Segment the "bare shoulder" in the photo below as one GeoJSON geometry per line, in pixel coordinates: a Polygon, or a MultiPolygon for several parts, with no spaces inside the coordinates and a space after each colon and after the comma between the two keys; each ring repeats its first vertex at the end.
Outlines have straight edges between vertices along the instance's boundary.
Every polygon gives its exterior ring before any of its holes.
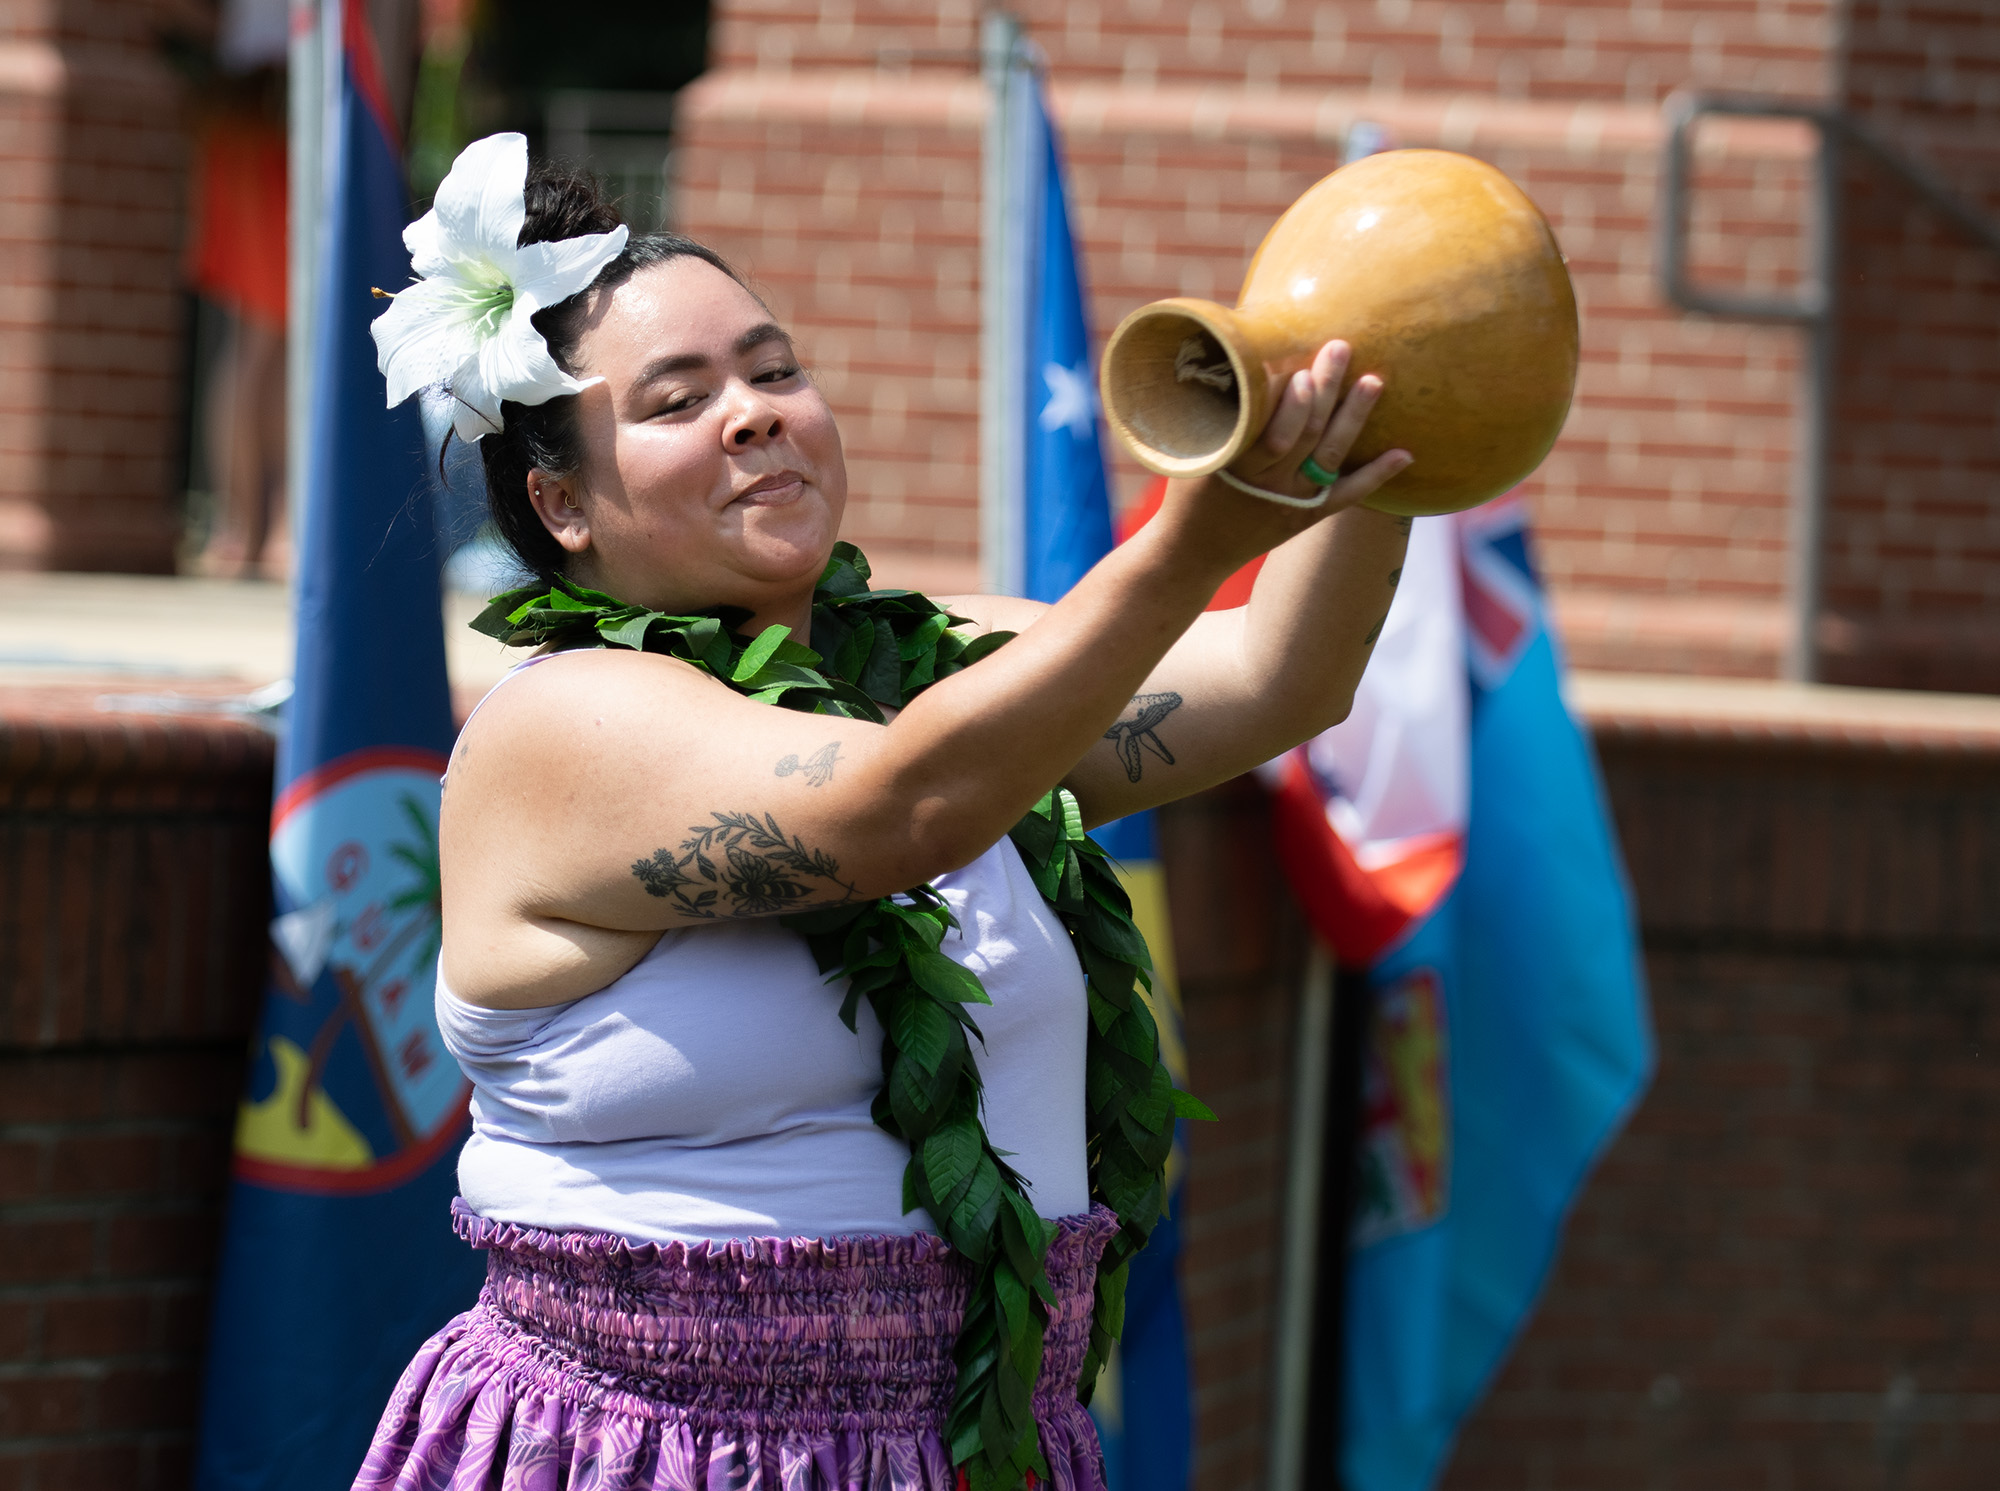
{"type": "Polygon", "coordinates": [[[737,697],[722,683],[679,659],[624,649],[588,649],[551,655],[511,677],[486,697],[462,732],[452,764],[480,753],[483,745],[503,745],[510,753],[572,743],[600,729],[655,724],[662,716],[685,720],[727,707],[737,697]]]}
{"type": "Polygon", "coordinates": [[[941,609],[973,622],[979,632],[1024,630],[1050,608],[1046,603],[1009,596],[984,594],[968,594],[931,598],[941,609]]]}
{"type": "Polygon", "coordinates": [[[533,819],[552,806],[551,794],[571,799],[629,790],[634,775],[652,771],[696,748],[713,749],[760,722],[749,712],[757,709],[717,680],[678,659],[621,649],[590,649],[554,655],[512,677],[485,699],[457,738],[447,778],[448,817],[461,818],[468,808],[507,805],[511,817],[533,819]]]}

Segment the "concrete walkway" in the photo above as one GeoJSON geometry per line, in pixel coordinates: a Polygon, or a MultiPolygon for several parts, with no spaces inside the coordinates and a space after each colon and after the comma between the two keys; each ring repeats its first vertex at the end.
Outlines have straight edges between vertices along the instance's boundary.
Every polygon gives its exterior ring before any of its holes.
{"type": "MultiPolygon", "coordinates": [[[[129,682],[134,689],[169,691],[178,683],[236,681],[247,690],[290,676],[294,644],[288,587],[277,582],[77,574],[0,574],[0,687],[86,678],[129,682]]],[[[481,597],[447,591],[444,612],[448,665],[455,690],[484,690],[521,654],[470,630],[467,624],[485,606],[481,597]]]]}
{"type": "MultiPolygon", "coordinates": [[[[185,691],[204,696],[248,692],[289,676],[293,639],[287,587],[272,582],[71,574],[0,574],[0,689],[86,683],[135,698],[185,691]]],[[[1570,696],[1577,711],[1597,726],[1850,740],[1874,739],[1932,747],[2000,742],[2000,698],[1873,690],[1666,675],[1576,672],[1570,679],[1570,696]]],[[[471,631],[467,624],[484,606],[483,596],[448,591],[443,609],[448,664],[455,693],[465,708],[523,654],[471,631]]],[[[906,584],[965,576],[897,575],[906,584]]]]}

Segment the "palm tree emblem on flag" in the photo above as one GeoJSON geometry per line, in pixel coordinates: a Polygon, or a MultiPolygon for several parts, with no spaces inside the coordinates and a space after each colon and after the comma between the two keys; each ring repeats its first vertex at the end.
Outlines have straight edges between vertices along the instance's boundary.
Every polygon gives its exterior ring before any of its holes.
{"type": "Polygon", "coordinates": [[[237,1135],[238,1173],[268,1185],[303,1191],[366,1191],[393,1185],[429,1163],[457,1133],[467,1098],[466,1083],[439,1038],[433,1007],[441,906],[436,826],[442,760],[427,750],[384,748],[357,752],[301,777],[280,797],[273,814],[272,865],[284,911],[272,924],[274,989],[307,1017],[290,1027],[300,1038],[268,1031],[269,1090],[244,1100],[237,1135]],[[341,1057],[350,1032],[364,1061],[341,1057]]]}

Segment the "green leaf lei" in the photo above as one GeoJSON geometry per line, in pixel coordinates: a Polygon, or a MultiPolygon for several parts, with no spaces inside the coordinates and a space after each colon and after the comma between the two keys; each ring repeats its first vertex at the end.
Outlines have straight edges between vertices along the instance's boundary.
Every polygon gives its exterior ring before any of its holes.
{"type": "MultiPolygon", "coordinates": [[[[981,1035],[968,1007],[991,1002],[976,976],[939,950],[954,919],[937,891],[925,884],[902,895],[790,914],[781,922],[804,936],[827,980],[847,979],[840,1017],[852,1030],[860,999],[867,997],[885,1033],[884,1084],[873,1105],[873,1120],[911,1148],[902,1191],[905,1210],[923,1207],[974,1272],[956,1353],[959,1377],[947,1427],[953,1461],[966,1469],[972,1491],[1014,1491],[1030,1472],[1047,1481],[1031,1406],[1053,1294],[1044,1263],[1055,1225],[1036,1214],[1020,1177],[991,1144],[981,1119],[983,1084],[967,1038],[981,1035]]],[[[681,658],[761,703],[872,721],[999,647],[1014,634],[959,635],[966,624],[915,592],[871,589],[868,561],[852,544],[839,543],[817,586],[809,648],[775,625],[748,641],[735,631],[747,614],[726,608],[705,615],[675,616],[636,607],[561,579],[497,596],[473,626],[511,645],[622,646],[681,658]]],[[[1058,786],[1009,832],[1035,883],[1070,935],[1088,983],[1087,1138],[1093,1199],[1115,1210],[1120,1224],[1098,1268],[1090,1345],[1078,1391],[1085,1404],[1123,1324],[1126,1271],[1166,1208],[1165,1169],[1177,1116],[1212,1118],[1203,1104],[1175,1088],[1160,1058],[1157,1027],[1140,987],[1150,988],[1150,956],[1105,853],[1083,830],[1076,799],[1058,786]]]]}

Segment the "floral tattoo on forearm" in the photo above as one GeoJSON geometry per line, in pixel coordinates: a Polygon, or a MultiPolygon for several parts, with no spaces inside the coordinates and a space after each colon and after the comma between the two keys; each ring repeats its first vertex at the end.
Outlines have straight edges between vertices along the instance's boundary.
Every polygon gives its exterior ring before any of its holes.
{"type": "Polygon", "coordinates": [[[710,824],[692,825],[678,852],[664,847],[632,864],[632,872],[651,896],[671,900],[682,915],[703,920],[763,916],[800,909],[807,903],[826,905],[855,899],[856,889],[841,877],[838,861],[822,850],[808,849],[797,836],[787,836],[770,814],[713,812],[710,824]]]}

